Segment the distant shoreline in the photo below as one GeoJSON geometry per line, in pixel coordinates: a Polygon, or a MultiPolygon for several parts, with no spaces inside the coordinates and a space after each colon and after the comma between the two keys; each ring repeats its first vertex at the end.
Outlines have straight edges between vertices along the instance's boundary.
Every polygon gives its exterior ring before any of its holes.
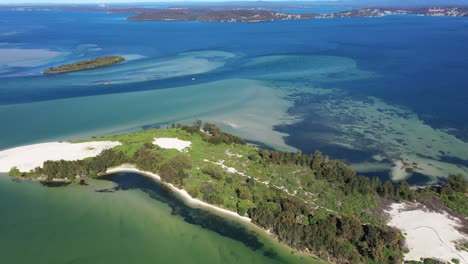
{"type": "MultiPolygon", "coordinates": [[[[170,7],[161,9],[144,7],[131,6],[127,7],[117,6],[71,5],[48,5],[44,6],[36,5],[7,5],[0,6],[0,10],[12,10],[23,11],[42,10],[47,11],[51,10],[60,11],[102,11],[110,13],[128,14],[127,20],[132,21],[189,21],[212,22],[222,22],[231,23],[235,22],[246,23],[252,23],[287,20],[324,19],[340,18],[373,17],[382,17],[392,15],[440,16],[441,17],[468,17],[468,6],[433,6],[411,7],[366,7],[332,13],[303,13],[299,14],[274,11],[281,6],[261,5],[250,5],[228,6],[225,10],[215,6],[183,6],[175,8],[170,7]]],[[[288,7],[293,10],[295,7],[288,7]]],[[[302,7],[296,7],[298,9],[302,7]]]]}

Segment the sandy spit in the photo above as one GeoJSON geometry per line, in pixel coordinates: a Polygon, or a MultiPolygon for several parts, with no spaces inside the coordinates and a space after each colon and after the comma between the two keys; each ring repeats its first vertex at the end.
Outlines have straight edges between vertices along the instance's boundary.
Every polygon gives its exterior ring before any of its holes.
{"type": "Polygon", "coordinates": [[[37,167],[41,167],[45,161],[52,160],[65,160],[69,161],[76,160],[81,160],[90,157],[94,157],[101,153],[103,150],[112,148],[122,144],[118,142],[106,141],[97,141],[95,142],[72,143],[66,142],[52,142],[29,145],[8,149],[0,151],[0,172],[9,172],[12,167],[16,167],[23,172],[28,172],[37,167]]]}

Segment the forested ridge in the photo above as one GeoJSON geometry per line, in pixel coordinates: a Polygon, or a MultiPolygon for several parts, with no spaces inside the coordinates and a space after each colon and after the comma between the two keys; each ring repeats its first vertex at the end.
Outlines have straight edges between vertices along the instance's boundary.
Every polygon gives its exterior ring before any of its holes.
{"type": "Polygon", "coordinates": [[[382,201],[430,201],[437,200],[455,213],[466,214],[466,182],[461,175],[450,176],[448,182],[438,187],[414,190],[404,181],[396,185],[390,182],[382,183],[379,179],[360,176],[348,165],[343,162],[329,158],[318,151],[312,154],[292,153],[260,149],[247,145],[242,139],[224,132],[213,124],[197,121],[191,126],[173,125],[169,128],[144,131],[131,134],[110,136],[92,140],[119,140],[123,145],[102,152],[99,156],[79,161],[46,161],[42,167],[26,173],[13,168],[10,174],[14,176],[39,178],[49,181],[57,178],[80,179],[102,175],[109,168],[126,163],[135,164],[138,168],[159,174],[164,182],[171,183],[188,191],[192,196],[250,217],[254,223],[268,230],[282,242],[300,251],[311,252],[324,259],[339,263],[401,263],[404,249],[404,238],[399,231],[386,225],[380,217],[378,207],[382,201]],[[164,149],[152,144],[153,138],[165,136],[178,137],[192,142],[191,148],[186,152],[164,149]],[[236,168],[236,172],[226,172],[226,166],[236,168]]]}

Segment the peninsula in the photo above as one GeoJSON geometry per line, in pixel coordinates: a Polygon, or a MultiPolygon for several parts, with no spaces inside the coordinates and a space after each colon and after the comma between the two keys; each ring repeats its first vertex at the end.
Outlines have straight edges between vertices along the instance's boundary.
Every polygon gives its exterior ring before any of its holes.
{"type": "Polygon", "coordinates": [[[54,74],[72,72],[92,69],[104,67],[116,64],[124,61],[126,59],[120,56],[119,56],[106,56],[102,57],[98,57],[93,59],[81,61],[76,62],[71,64],[61,65],[57,67],[52,67],[48,69],[43,72],[45,74],[54,74]]]}
{"type": "Polygon", "coordinates": [[[128,20],[135,21],[145,20],[168,21],[173,21],[194,20],[204,22],[246,22],[250,23],[271,21],[284,20],[321,19],[361,17],[380,17],[392,15],[408,15],[431,16],[443,16],[468,17],[468,8],[456,7],[445,7],[443,8],[416,8],[410,9],[400,8],[366,8],[328,14],[296,14],[277,12],[268,10],[250,9],[217,10],[205,9],[162,9],[158,10],[154,9],[140,10],[135,15],[128,17],[128,20]]]}
{"type": "Polygon", "coordinates": [[[190,20],[194,20],[204,22],[246,22],[250,23],[281,20],[294,20],[311,18],[311,15],[289,14],[264,10],[250,10],[246,9],[240,10],[225,10],[219,11],[203,10],[195,12],[189,9],[176,10],[170,9],[163,10],[158,10],[150,11],[148,10],[129,17],[128,20],[134,21],[145,20],[175,21],[190,20]]]}
{"type": "MultiPolygon", "coordinates": [[[[91,11],[104,11],[110,13],[130,14],[127,19],[130,21],[189,21],[212,22],[239,22],[250,23],[283,20],[323,19],[346,18],[369,17],[381,17],[393,15],[439,16],[454,17],[468,17],[468,7],[464,6],[419,7],[366,7],[344,11],[323,14],[319,13],[303,13],[299,14],[274,11],[280,9],[283,6],[277,5],[259,4],[257,5],[240,5],[228,6],[222,9],[216,6],[205,5],[203,6],[183,6],[171,7],[160,9],[144,7],[100,6],[78,5],[51,5],[37,6],[33,5],[29,6],[25,5],[19,6],[0,6],[0,10],[4,9],[21,11],[40,10],[91,11]]],[[[284,8],[294,9],[295,8],[300,10],[303,6],[285,6],[284,8]]]]}
{"type": "Polygon", "coordinates": [[[267,230],[280,241],[297,250],[314,254],[325,260],[341,263],[400,263],[404,260],[417,260],[431,258],[447,261],[468,259],[467,202],[467,184],[462,175],[451,175],[446,183],[439,186],[414,190],[404,181],[396,185],[389,182],[382,182],[377,178],[359,177],[350,166],[340,161],[330,159],[318,151],[312,154],[292,153],[262,149],[249,145],[240,138],[224,132],[214,124],[197,121],[190,125],[178,125],[128,134],[105,136],[77,142],[62,142],[38,144],[0,151],[0,172],[9,171],[10,175],[19,179],[35,179],[45,183],[85,181],[89,178],[122,171],[136,172],[161,181],[198,204],[217,207],[219,211],[239,217],[267,230]],[[446,241],[444,248],[430,241],[437,241],[433,229],[446,241]],[[434,228],[419,229],[418,222],[423,215],[424,226],[434,228]]]}

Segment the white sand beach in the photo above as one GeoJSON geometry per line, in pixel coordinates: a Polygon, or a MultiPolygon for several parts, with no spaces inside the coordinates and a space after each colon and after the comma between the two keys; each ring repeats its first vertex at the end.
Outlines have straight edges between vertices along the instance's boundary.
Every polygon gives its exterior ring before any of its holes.
{"type": "Polygon", "coordinates": [[[155,138],[155,141],[154,139],[153,144],[158,146],[162,148],[169,149],[176,149],[180,151],[182,151],[189,147],[190,147],[191,143],[192,142],[188,141],[181,140],[177,138],[155,138]]]}
{"type": "Polygon", "coordinates": [[[390,219],[388,225],[398,228],[405,234],[406,242],[410,252],[405,255],[405,260],[420,260],[420,258],[431,258],[438,259],[449,262],[453,259],[457,259],[462,263],[468,263],[468,252],[462,251],[458,251],[455,246],[456,241],[468,241],[468,237],[456,229],[462,224],[455,218],[451,218],[448,214],[444,214],[436,212],[431,212],[424,207],[422,209],[419,205],[417,209],[413,204],[393,203],[389,211],[390,219]]]}
{"type": "Polygon", "coordinates": [[[46,160],[66,160],[70,161],[83,159],[96,156],[104,150],[112,148],[122,144],[118,142],[104,141],[98,141],[96,142],[70,143],[68,142],[50,142],[17,147],[0,151],[0,172],[8,172],[12,167],[16,167],[23,172],[28,172],[37,167],[41,167],[46,160]]]}
{"type": "Polygon", "coordinates": [[[198,199],[192,197],[186,190],[180,189],[169,183],[162,182],[160,176],[151,172],[145,171],[140,170],[133,165],[129,164],[125,164],[117,167],[108,169],[106,172],[107,174],[111,174],[123,172],[131,172],[140,174],[146,176],[163,183],[171,188],[175,192],[179,195],[189,204],[193,206],[210,209],[222,214],[227,215],[246,222],[251,222],[250,218],[243,216],[241,216],[235,212],[222,208],[211,205],[198,199]]]}

